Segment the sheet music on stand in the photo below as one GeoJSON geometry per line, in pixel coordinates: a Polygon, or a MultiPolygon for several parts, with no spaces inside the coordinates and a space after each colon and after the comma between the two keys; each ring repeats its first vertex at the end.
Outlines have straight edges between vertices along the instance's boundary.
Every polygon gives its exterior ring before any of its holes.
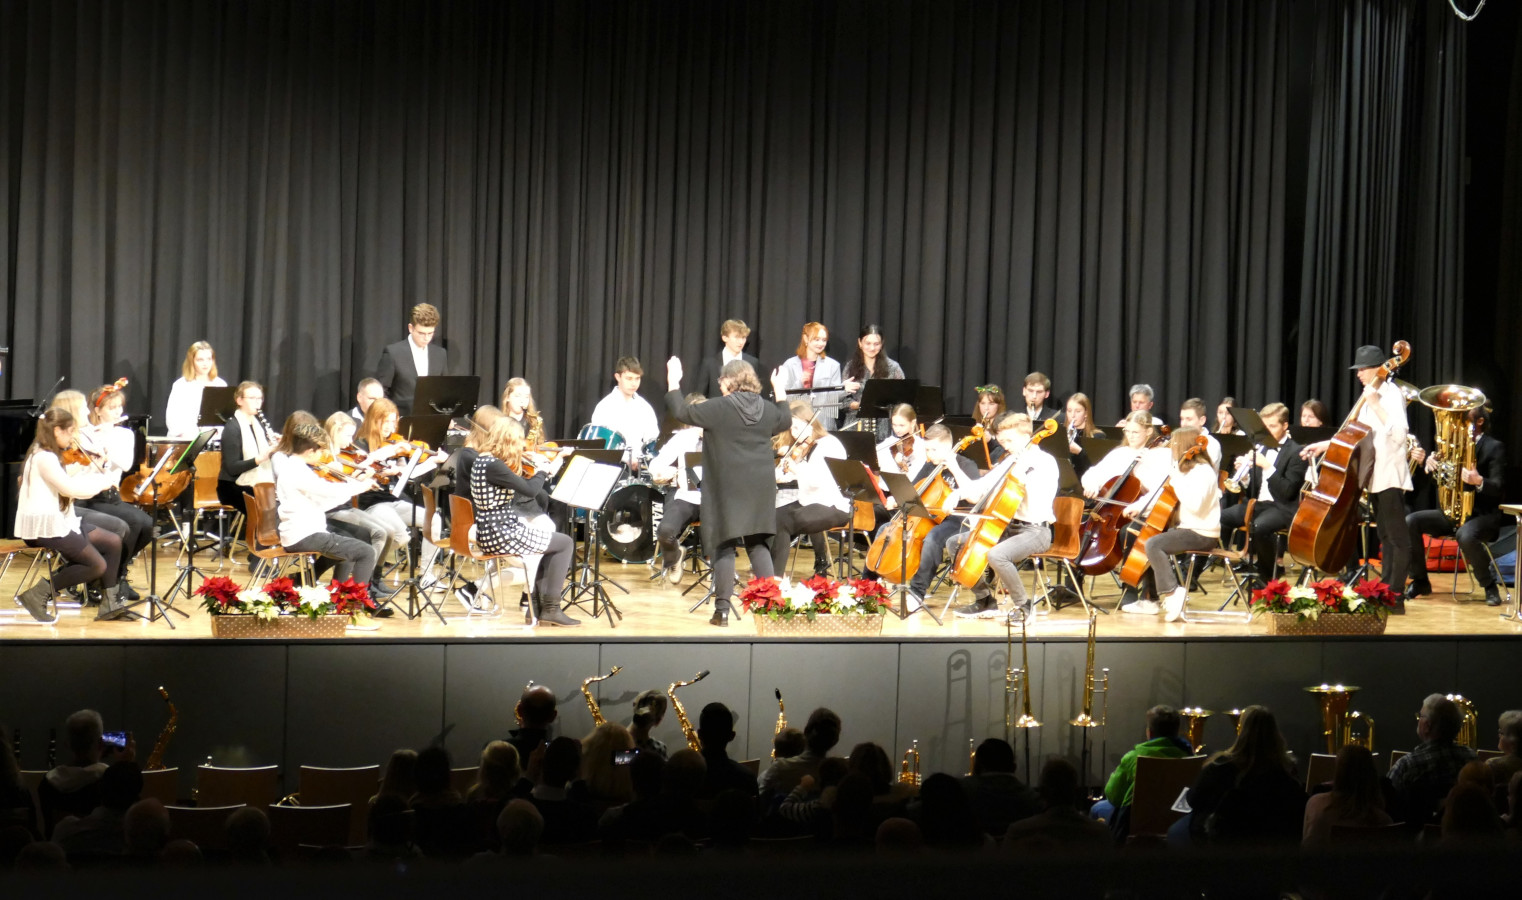
{"type": "Polygon", "coordinates": [[[600,510],[614,488],[622,471],[622,467],[597,462],[578,453],[569,459],[551,496],[571,507],[590,510],[600,510]]]}

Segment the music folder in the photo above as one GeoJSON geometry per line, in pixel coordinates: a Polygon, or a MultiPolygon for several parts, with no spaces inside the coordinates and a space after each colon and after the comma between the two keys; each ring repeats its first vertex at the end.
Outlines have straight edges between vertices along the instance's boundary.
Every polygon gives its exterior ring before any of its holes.
{"type": "Polygon", "coordinates": [[[886,500],[871,470],[860,460],[828,458],[826,462],[841,492],[847,497],[853,500],[869,497],[875,498],[878,504],[886,506],[886,500]]]}
{"type": "Polygon", "coordinates": [[[602,508],[616,485],[622,470],[622,465],[597,460],[596,454],[611,454],[616,458],[621,457],[622,451],[595,450],[591,451],[578,450],[567,461],[551,496],[571,507],[588,510],[598,510],[602,508]]]}
{"type": "Polygon", "coordinates": [[[203,388],[197,423],[199,428],[220,428],[233,414],[236,408],[235,387],[208,386],[203,388]]]}
{"type": "Polygon", "coordinates": [[[1225,457],[1224,449],[1227,445],[1225,439],[1230,437],[1247,438],[1249,446],[1253,443],[1259,444],[1266,450],[1275,449],[1280,445],[1272,436],[1258,412],[1252,409],[1232,406],[1229,411],[1244,435],[1214,435],[1217,439],[1222,441],[1223,457],[1225,457]]]}

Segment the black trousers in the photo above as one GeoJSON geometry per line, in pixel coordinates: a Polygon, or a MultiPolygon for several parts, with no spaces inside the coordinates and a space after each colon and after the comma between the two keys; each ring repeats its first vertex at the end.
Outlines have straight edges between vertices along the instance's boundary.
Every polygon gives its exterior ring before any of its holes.
{"type": "Polygon", "coordinates": [[[1412,554],[1411,532],[1406,523],[1406,513],[1404,504],[1405,492],[1399,488],[1392,488],[1368,495],[1374,510],[1376,528],[1381,545],[1382,565],[1382,580],[1393,590],[1399,593],[1404,592],[1412,554]]]}
{"type": "Polygon", "coordinates": [[[730,600],[733,590],[736,567],[736,553],[741,546],[745,547],[754,577],[769,578],[774,576],[773,557],[769,543],[775,540],[773,535],[758,534],[721,542],[714,551],[712,560],[713,574],[714,607],[716,611],[730,612],[731,606],[730,600]]]}
{"type": "Polygon", "coordinates": [[[701,506],[673,498],[664,501],[662,521],[657,531],[657,539],[659,544],[661,565],[669,568],[675,561],[680,538],[687,526],[699,519],[701,506]]]}
{"type": "MultiPolygon", "coordinates": [[[[1256,505],[1249,533],[1249,543],[1258,573],[1265,583],[1271,580],[1278,551],[1277,532],[1291,526],[1299,504],[1260,500],[1256,505]]],[[[1232,530],[1242,527],[1246,511],[1246,502],[1221,509],[1221,531],[1224,540],[1232,530]]]]}
{"type": "Polygon", "coordinates": [[[793,537],[798,534],[808,534],[821,561],[825,545],[823,532],[827,529],[845,525],[849,517],[848,513],[829,506],[810,504],[806,506],[793,502],[777,509],[776,530],[771,546],[772,562],[774,571],[781,571],[786,568],[788,555],[793,537]]]}
{"type": "Polygon", "coordinates": [[[217,480],[217,491],[218,499],[222,504],[233,507],[237,512],[246,516],[247,511],[244,497],[245,493],[253,495],[254,491],[252,486],[240,486],[233,481],[223,480],[217,480]]]}
{"type": "Polygon", "coordinates": [[[1473,516],[1455,531],[1452,521],[1440,510],[1433,509],[1414,512],[1405,517],[1413,556],[1411,570],[1413,583],[1427,586],[1428,582],[1425,551],[1422,536],[1429,535],[1445,537],[1455,535],[1468,568],[1477,583],[1484,589],[1495,585],[1495,574],[1484,546],[1498,539],[1501,529],[1512,517],[1499,512],[1473,516]]]}
{"type": "Polygon", "coordinates": [[[58,591],[99,579],[105,588],[115,587],[118,582],[118,570],[122,548],[121,540],[117,534],[82,522],[80,530],[60,537],[28,539],[24,542],[30,547],[43,547],[59,553],[68,563],[57,571],[52,580],[53,590],[58,591]]]}

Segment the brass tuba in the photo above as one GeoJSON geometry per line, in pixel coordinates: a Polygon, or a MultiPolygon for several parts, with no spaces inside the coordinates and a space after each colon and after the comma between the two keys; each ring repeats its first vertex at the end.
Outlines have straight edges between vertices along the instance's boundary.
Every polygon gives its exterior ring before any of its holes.
{"type": "Polygon", "coordinates": [[[1197,755],[1202,753],[1204,748],[1203,741],[1205,725],[1209,717],[1216,714],[1212,711],[1198,707],[1184,707],[1178,711],[1183,727],[1185,737],[1193,749],[1193,753],[1197,755]]]}
{"type": "Polygon", "coordinates": [[[168,718],[165,725],[158,736],[154,746],[143,768],[144,772],[164,769],[163,760],[168,747],[177,729],[177,710],[165,688],[160,686],[157,692],[166,704],[168,711],[168,718]]]}
{"type": "Polygon", "coordinates": [[[775,738],[783,732],[787,727],[787,722],[783,700],[780,688],[774,688],[776,698],[778,705],[778,715],[774,730],[774,738],[773,747],[771,753],[771,758],[776,759],[775,738]]]}
{"type": "Polygon", "coordinates": [[[918,749],[918,743],[917,738],[902,757],[900,772],[898,778],[898,783],[917,785],[921,784],[920,763],[920,755],[918,749]]]}
{"type": "Polygon", "coordinates": [[[1476,465],[1474,427],[1468,413],[1488,402],[1482,391],[1459,385],[1447,384],[1433,386],[1420,390],[1418,397],[1423,404],[1433,409],[1436,429],[1432,476],[1437,485],[1439,508],[1456,527],[1463,524],[1472,513],[1475,493],[1466,489],[1461,477],[1464,469],[1474,469],[1476,465]]]}
{"type": "Polygon", "coordinates": [[[1323,734],[1328,754],[1336,754],[1341,745],[1348,743],[1364,743],[1369,749],[1373,750],[1373,718],[1349,709],[1353,695],[1360,690],[1359,686],[1324,683],[1304,689],[1315,697],[1321,710],[1323,734]],[[1361,740],[1355,737],[1352,726],[1354,721],[1366,722],[1365,737],[1361,740]]]}
{"type": "Polygon", "coordinates": [[[1455,743],[1472,748],[1476,748],[1478,744],[1478,717],[1474,703],[1460,694],[1447,694],[1446,697],[1457,705],[1461,713],[1462,719],[1460,732],[1455,739],[1455,743]]]}
{"type": "Polygon", "coordinates": [[[667,690],[667,696],[672,707],[675,712],[689,748],[695,751],[701,751],[702,745],[696,730],[691,723],[682,704],[675,694],[677,689],[703,680],[711,673],[706,669],[696,674],[694,678],[686,681],[677,681],[670,684],[667,690]]]}
{"type": "Polygon", "coordinates": [[[592,717],[595,727],[605,724],[605,719],[601,713],[599,704],[590,689],[591,685],[612,677],[621,671],[621,666],[611,666],[609,673],[605,675],[589,677],[582,682],[580,688],[592,717]]]}

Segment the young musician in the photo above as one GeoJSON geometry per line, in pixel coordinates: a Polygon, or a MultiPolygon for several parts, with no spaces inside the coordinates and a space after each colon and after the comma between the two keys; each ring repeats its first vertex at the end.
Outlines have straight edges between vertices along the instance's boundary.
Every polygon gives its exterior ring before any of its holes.
{"type": "Polygon", "coordinates": [[[546,513],[549,497],[545,489],[546,475],[543,471],[527,477],[523,474],[524,433],[518,423],[505,416],[496,420],[479,444],[479,452],[470,469],[470,496],[476,512],[475,540],[482,550],[491,554],[510,554],[523,557],[535,574],[531,601],[536,605],[538,621],[551,625],[576,626],[582,624],[561,610],[561,596],[571,564],[574,547],[571,537],[557,532],[546,513]]]}
{"type": "Polygon", "coordinates": [[[737,319],[728,319],[721,326],[721,340],[724,348],[716,355],[711,353],[705,356],[700,364],[696,387],[707,399],[722,396],[719,379],[723,367],[733,361],[744,361],[751,365],[754,371],[760,371],[759,359],[745,351],[751,329],[744,321],[737,319]]]}
{"type": "Polygon", "coordinates": [[[501,395],[501,411],[518,423],[525,435],[525,439],[531,447],[543,443],[545,438],[543,419],[534,400],[531,386],[524,378],[515,377],[508,380],[501,395]]]}
{"type": "Polygon", "coordinates": [[[877,445],[878,470],[909,475],[919,470],[925,461],[923,438],[917,435],[917,415],[912,405],[900,403],[891,410],[891,434],[877,445]]]}
{"type": "MultiPolygon", "coordinates": [[[[684,552],[678,543],[687,526],[698,520],[701,506],[701,492],[698,486],[689,484],[686,454],[702,452],[702,429],[690,425],[676,430],[650,463],[649,471],[656,485],[667,487],[662,518],[657,534],[660,551],[652,566],[654,579],[665,579],[675,586],[681,583],[684,552]]],[[[684,398],[690,408],[708,399],[695,391],[684,398]]]]}
{"type": "MultiPolygon", "coordinates": [[[[1498,510],[1503,497],[1506,456],[1504,444],[1489,434],[1487,410],[1481,405],[1467,414],[1474,433],[1475,468],[1460,467],[1459,477],[1465,491],[1474,493],[1472,512],[1467,521],[1458,526],[1440,509],[1422,510],[1409,514],[1406,519],[1412,549],[1424,547],[1423,535],[1448,536],[1455,534],[1469,572],[1484,591],[1487,605],[1500,606],[1501,600],[1494,572],[1484,546],[1498,539],[1500,531],[1513,517],[1498,510]]],[[[1413,554],[1411,596],[1423,596],[1431,593],[1424,551],[1413,554]]],[[[1416,463],[1424,462],[1429,473],[1434,471],[1440,461],[1438,454],[1428,454],[1418,446],[1413,453],[1416,463]]]]}
{"type": "Polygon", "coordinates": [[[182,367],[182,377],[174,382],[166,405],[165,424],[167,434],[172,437],[185,438],[193,437],[197,434],[202,392],[206,386],[225,387],[226,383],[218,374],[214,350],[208,342],[198,340],[188,348],[182,367]]]}
{"type": "Polygon", "coordinates": [[[653,408],[638,392],[642,379],[642,366],[637,357],[627,356],[617,360],[614,374],[615,388],[596,405],[590,423],[612,429],[624,438],[626,447],[624,458],[632,471],[638,471],[644,447],[658,439],[660,427],[653,408]]]}
{"type": "MultiPolygon", "coordinates": [[[[395,404],[385,398],[373,402],[353,441],[354,445],[365,452],[367,461],[389,464],[385,472],[399,477],[406,472],[406,467],[418,450],[405,440],[396,440],[398,416],[395,404]]],[[[413,526],[421,529],[425,520],[424,511],[413,502],[398,499],[389,489],[373,488],[359,496],[359,506],[372,514],[386,529],[393,547],[410,547],[413,526]]],[[[446,460],[442,453],[433,453],[422,459],[412,472],[414,478],[446,460]]],[[[439,539],[439,524],[436,520],[432,537],[435,542],[439,539]]],[[[426,564],[420,567],[425,570],[430,566],[426,564]]]]}
{"type": "Polygon", "coordinates": [[[1180,405],[1179,422],[1181,428],[1192,428],[1205,435],[1208,443],[1208,452],[1212,466],[1219,472],[1221,465],[1222,450],[1219,442],[1208,430],[1209,423],[1204,402],[1201,398],[1190,398],[1180,405]]]}
{"type": "MultiPolygon", "coordinates": [[[[78,391],[64,390],[55,395],[50,407],[68,411],[77,424],[75,436],[76,444],[89,462],[65,463],[65,470],[71,473],[87,470],[101,472],[114,479],[114,486],[119,486],[121,475],[131,464],[134,449],[132,435],[127,429],[98,424],[84,395],[78,391]]],[[[119,501],[119,492],[111,488],[87,498],[75,498],[74,506],[83,523],[115,534],[123,548],[118,569],[118,585],[126,585],[123,576],[130,563],[129,554],[134,555],[151,540],[152,519],[139,508],[119,501]]],[[[139,599],[138,593],[129,586],[122,586],[119,593],[122,600],[129,602],[139,599]]],[[[114,423],[114,418],[102,421],[114,423]]]]}
{"type": "MultiPolygon", "coordinates": [[[[926,460],[912,477],[917,485],[938,467],[944,466],[943,475],[954,490],[978,479],[978,467],[969,459],[954,452],[955,442],[950,428],[940,424],[927,427],[924,438],[926,460]]],[[[919,608],[928,592],[935,573],[943,561],[944,550],[949,542],[961,529],[964,518],[959,515],[950,515],[928,532],[921,546],[920,564],[909,583],[910,595],[906,602],[906,609],[911,612],[919,608]]]]}
{"type": "Polygon", "coordinates": [[[1140,461],[1132,473],[1149,493],[1166,477],[1170,466],[1170,458],[1165,448],[1148,448],[1156,434],[1153,418],[1146,410],[1131,413],[1123,422],[1123,443],[1088,468],[1080,478],[1085,496],[1089,499],[1097,498],[1107,482],[1121,474],[1140,456],[1140,461]]]}
{"type": "Polygon", "coordinates": [[[120,616],[125,609],[118,596],[118,573],[122,545],[119,536],[81,521],[72,504],[74,497],[92,497],[112,486],[110,477],[89,467],[71,474],[65,468],[61,458],[75,441],[77,426],[72,414],[55,406],[39,417],[34,440],[23,462],[14,532],[30,547],[43,547],[57,552],[68,562],[50,578],[44,577],[16,598],[34,619],[47,624],[57,620],[46,608],[62,590],[97,579],[103,584],[103,600],[95,618],[102,621],[120,616]]]}
{"type": "MultiPolygon", "coordinates": [[[[375,552],[377,562],[388,558],[392,549],[390,532],[386,521],[371,511],[359,508],[347,500],[326,511],[330,531],[356,538],[370,544],[375,552]]],[[[341,411],[332,413],[322,424],[327,440],[326,450],[328,457],[336,460],[340,451],[351,446],[358,426],[351,416],[341,411]]],[[[372,600],[395,593],[381,582],[380,566],[378,565],[370,583],[372,600]]],[[[314,423],[316,418],[298,409],[287,418],[284,428],[289,429],[304,422],[314,423]]],[[[391,608],[383,607],[375,610],[376,617],[386,617],[392,614],[391,608]]]]}
{"type": "Polygon", "coordinates": [[[326,511],[375,486],[369,478],[339,482],[324,480],[311,467],[321,461],[328,439],[321,426],[312,421],[288,426],[270,459],[275,486],[281,545],[288,551],[320,555],[317,572],[319,578],[330,568],[334,569],[334,579],[342,582],[351,578],[360,583],[371,582],[376,566],[376,555],[371,545],[361,540],[330,531],[326,511]]]}
{"type": "MultiPolygon", "coordinates": [[[[761,386],[751,365],[737,360],[725,365],[720,377],[722,396],[696,407],[687,403],[679,392],[683,369],[679,358],[668,359],[666,409],[672,419],[703,428],[703,484],[701,510],[703,542],[713,564],[714,612],[709,624],[727,628],[734,581],[736,549],[744,546],[755,577],[771,577],[775,572],[769,546],[776,523],[772,436],[787,429],[791,416],[786,403],[768,403],[761,395],[761,386]]],[[[772,373],[772,387],[779,397],[785,396],[785,384],[780,370],[772,373]]]]}
{"type": "Polygon", "coordinates": [[[1214,434],[1233,434],[1240,435],[1245,434],[1235,421],[1230,408],[1237,405],[1234,397],[1228,396],[1222,399],[1216,408],[1216,425],[1214,429],[1214,434]]]}
{"type": "MultiPolygon", "coordinates": [[[[1275,402],[1258,411],[1270,435],[1278,444],[1278,448],[1266,451],[1256,448],[1234,460],[1234,472],[1247,472],[1247,480],[1242,486],[1242,496],[1257,499],[1249,526],[1249,542],[1259,578],[1266,584],[1272,577],[1278,550],[1276,533],[1291,526],[1298,507],[1308,463],[1300,457],[1300,447],[1289,435],[1289,410],[1284,404],[1275,402]]],[[[1221,509],[1220,531],[1228,533],[1243,526],[1247,505],[1243,503],[1221,509]]]]}
{"type": "Polygon", "coordinates": [[[243,381],[235,389],[236,410],[223,427],[220,468],[217,485],[218,500],[246,515],[244,493],[250,493],[253,485],[273,481],[273,476],[269,461],[278,438],[268,426],[262,412],[264,397],[262,386],[257,382],[243,381]]]}
{"type": "MultiPolygon", "coordinates": [[[[1198,428],[1186,427],[1173,432],[1169,440],[1172,468],[1168,482],[1178,497],[1176,525],[1150,538],[1146,544],[1146,555],[1149,565],[1148,574],[1143,576],[1141,594],[1145,597],[1155,592],[1162,597],[1166,621],[1173,622],[1181,618],[1188,590],[1178,583],[1172,563],[1173,555],[1190,551],[1207,551],[1216,548],[1220,532],[1219,490],[1216,469],[1200,456],[1184,459],[1185,455],[1202,432],[1198,428]]],[[[1143,519],[1155,498],[1154,491],[1125,508],[1125,515],[1133,519],[1143,519]]],[[[1144,600],[1121,608],[1130,612],[1156,612],[1156,606],[1144,600]]]]}
{"type": "Polygon", "coordinates": [[[826,460],[848,458],[844,445],[826,430],[806,400],[791,400],[789,406],[792,416],[790,435],[782,440],[783,455],[773,474],[778,485],[775,533],[771,549],[774,571],[781,571],[786,567],[793,535],[808,534],[815,551],[814,574],[827,574],[828,564],[824,531],[845,525],[850,515],[850,501],[840,490],[826,460]]]}
{"type": "Polygon", "coordinates": [[[387,395],[405,415],[411,415],[417,380],[422,377],[447,374],[447,352],[440,346],[433,343],[440,317],[437,308],[426,302],[414,306],[410,313],[407,338],[385,347],[377,364],[375,376],[387,395]]]}
{"type": "MultiPolygon", "coordinates": [[[[846,397],[846,410],[845,424],[849,425],[858,419],[865,382],[871,379],[904,379],[905,375],[901,365],[883,353],[884,339],[880,327],[875,324],[868,324],[861,329],[857,349],[843,369],[845,380],[859,386],[846,397]]],[[[879,437],[885,436],[879,431],[879,437]]]]}
{"type": "MultiPolygon", "coordinates": [[[[1150,413],[1154,405],[1155,394],[1152,387],[1145,383],[1138,383],[1131,386],[1129,393],[1129,408],[1131,413],[1142,412],[1147,412],[1154,426],[1162,426],[1164,421],[1150,413]]],[[[1126,421],[1124,418],[1116,423],[1117,427],[1123,427],[1126,421]]]]}
{"type": "Polygon", "coordinates": [[[1081,477],[1092,465],[1087,453],[1079,443],[1079,438],[1088,437],[1103,437],[1104,433],[1093,423],[1092,404],[1087,395],[1078,391],[1069,397],[1065,406],[1066,413],[1068,454],[1075,473],[1081,477]]]}
{"type": "MultiPolygon", "coordinates": [[[[999,541],[988,553],[988,568],[973,589],[973,603],[954,609],[958,617],[978,618],[997,615],[998,603],[991,595],[987,570],[992,571],[1011,598],[1019,617],[1030,616],[1032,606],[1017,571],[1020,562],[1051,547],[1051,523],[1055,521],[1054,502],[1058,487],[1059,472],[1054,458],[1037,447],[1029,447],[1033,429],[1031,419],[1023,413],[1007,413],[995,422],[995,436],[1006,452],[1005,461],[984,477],[956,489],[946,502],[949,507],[961,501],[978,502],[988,499],[991,492],[999,492],[1011,476],[1024,484],[1025,494],[999,541]]],[[[963,530],[947,544],[953,562],[972,532],[963,530]]]]}
{"type": "MultiPolygon", "coordinates": [[[[456,451],[447,467],[452,473],[451,489],[454,494],[467,498],[471,498],[470,480],[472,467],[479,454],[479,450],[494,423],[505,415],[503,411],[493,406],[481,406],[470,416],[473,424],[467,433],[462,447],[456,451]]],[[[478,584],[467,581],[462,587],[456,590],[456,596],[463,604],[484,610],[490,610],[492,603],[489,597],[478,595],[478,584]]],[[[448,504],[440,500],[440,509],[446,509],[448,504]]]]}
{"type": "MultiPolygon", "coordinates": [[[[803,396],[817,412],[826,431],[836,429],[840,407],[844,401],[844,394],[855,393],[861,386],[859,382],[843,380],[841,364],[825,355],[829,337],[828,329],[820,322],[809,322],[803,328],[795,356],[787,358],[779,369],[784,383],[788,390],[804,390],[841,386],[844,392],[811,393],[803,396]]],[[[785,398],[778,394],[777,401],[781,401],[785,398]]]]}
{"type": "Polygon", "coordinates": [[[348,412],[348,416],[355,422],[362,421],[370,406],[373,401],[384,398],[385,392],[380,382],[375,377],[366,377],[359,382],[356,391],[356,404],[348,412]]]}
{"type": "Polygon", "coordinates": [[[1028,374],[1024,380],[1022,390],[1025,403],[1024,413],[1034,422],[1043,422],[1047,419],[1057,419],[1059,423],[1063,423],[1063,411],[1047,405],[1047,401],[1050,396],[1051,381],[1049,377],[1037,371],[1028,374]]]}
{"type": "MultiPolygon", "coordinates": [[[[1378,346],[1366,345],[1358,349],[1351,367],[1364,387],[1357,420],[1371,429],[1370,438],[1374,452],[1372,465],[1365,468],[1364,487],[1374,508],[1377,531],[1381,546],[1383,579],[1393,591],[1405,595],[1407,574],[1412,547],[1404,506],[1404,494],[1412,488],[1407,458],[1408,423],[1404,398],[1399,388],[1384,375],[1385,354],[1378,346]]],[[[1305,446],[1301,451],[1302,458],[1310,460],[1325,454],[1330,443],[1329,439],[1305,446]]],[[[1397,614],[1405,613],[1403,602],[1396,610],[1397,614]]]]}
{"type": "Polygon", "coordinates": [[[973,415],[976,424],[982,426],[985,432],[982,445],[980,468],[990,469],[1001,460],[1004,453],[1002,446],[998,445],[993,436],[993,423],[1007,410],[1006,399],[1001,389],[996,383],[975,387],[976,397],[973,415]]]}
{"type": "Polygon", "coordinates": [[[1330,418],[1330,412],[1322,401],[1313,398],[1303,403],[1300,412],[1300,426],[1308,428],[1318,428],[1325,427],[1330,418]]]}

